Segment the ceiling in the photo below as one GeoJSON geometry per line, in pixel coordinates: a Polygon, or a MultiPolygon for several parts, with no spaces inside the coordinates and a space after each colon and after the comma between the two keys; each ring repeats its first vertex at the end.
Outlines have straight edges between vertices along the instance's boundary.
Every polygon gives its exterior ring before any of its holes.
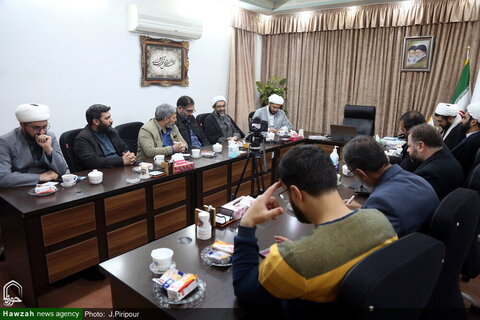
{"type": "Polygon", "coordinates": [[[268,15],[280,14],[298,11],[314,10],[335,8],[352,6],[356,6],[392,2],[401,0],[323,0],[315,0],[317,1],[309,0],[240,0],[240,6],[246,9],[268,15]]]}

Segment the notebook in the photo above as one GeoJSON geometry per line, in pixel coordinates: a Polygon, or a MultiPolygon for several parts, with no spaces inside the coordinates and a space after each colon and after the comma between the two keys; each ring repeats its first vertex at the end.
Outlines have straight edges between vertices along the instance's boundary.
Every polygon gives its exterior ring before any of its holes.
{"type": "Polygon", "coordinates": [[[357,131],[356,127],[351,126],[335,125],[330,125],[331,133],[332,140],[343,141],[347,142],[353,138],[357,135],[357,131]]]}

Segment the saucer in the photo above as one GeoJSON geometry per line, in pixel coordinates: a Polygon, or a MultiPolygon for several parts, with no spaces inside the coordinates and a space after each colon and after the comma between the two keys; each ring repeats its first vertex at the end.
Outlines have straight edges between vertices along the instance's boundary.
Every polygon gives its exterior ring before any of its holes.
{"type": "Polygon", "coordinates": [[[172,263],[168,269],[162,271],[157,269],[157,268],[154,262],[151,263],[149,267],[151,272],[155,274],[161,275],[167,270],[173,266],[175,268],[176,268],[176,264],[173,260],[172,263]]]}
{"type": "Polygon", "coordinates": [[[68,188],[68,187],[72,187],[76,185],[76,182],[75,182],[72,184],[68,184],[68,185],[63,182],[59,184],[61,184],[61,186],[68,188]]]}

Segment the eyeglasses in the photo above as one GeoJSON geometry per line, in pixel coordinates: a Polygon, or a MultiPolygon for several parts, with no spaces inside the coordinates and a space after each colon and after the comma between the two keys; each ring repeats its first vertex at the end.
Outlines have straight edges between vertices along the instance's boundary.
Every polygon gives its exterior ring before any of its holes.
{"type": "Polygon", "coordinates": [[[26,125],[29,127],[33,130],[34,133],[37,133],[42,131],[42,129],[45,133],[50,127],[50,125],[48,122],[46,125],[42,126],[36,126],[26,125]]]}
{"type": "Polygon", "coordinates": [[[284,187],[283,189],[278,195],[279,199],[284,202],[288,203],[290,202],[289,193],[288,194],[289,188],[285,189],[284,187]]]}
{"type": "Polygon", "coordinates": [[[195,109],[191,110],[189,110],[185,109],[185,112],[189,114],[192,114],[196,112],[196,110],[195,109]]]}

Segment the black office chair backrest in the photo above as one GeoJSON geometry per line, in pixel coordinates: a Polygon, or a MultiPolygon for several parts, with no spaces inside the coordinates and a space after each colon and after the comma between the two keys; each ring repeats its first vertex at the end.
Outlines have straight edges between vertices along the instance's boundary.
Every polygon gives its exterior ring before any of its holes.
{"type": "Polygon", "coordinates": [[[474,166],[476,166],[480,164],[480,148],[479,148],[475,156],[474,162],[474,166]]]}
{"type": "Polygon", "coordinates": [[[115,128],[119,134],[120,138],[128,145],[129,149],[129,151],[136,153],[137,151],[138,137],[139,131],[143,124],[142,122],[129,122],[131,123],[127,123],[116,126],[115,128]]]}
{"type": "Polygon", "coordinates": [[[248,117],[249,123],[250,121],[253,117],[253,116],[255,113],[255,111],[253,111],[249,113],[248,117]]]}
{"type": "Polygon", "coordinates": [[[419,317],[431,294],[442,268],[442,261],[445,251],[443,243],[427,235],[419,233],[412,233],[369,255],[354,266],[345,276],[340,286],[335,311],[351,319],[392,319],[392,315],[383,312],[397,312],[403,308],[408,308],[409,312],[406,318],[404,313],[402,319],[415,319],[419,317]]]}
{"type": "MultiPolygon", "coordinates": [[[[480,212],[480,196],[477,191],[464,188],[457,188],[445,197],[438,206],[432,218],[428,233],[445,244],[446,251],[444,265],[438,281],[427,306],[433,308],[446,308],[457,309],[462,313],[464,306],[463,300],[459,286],[459,279],[462,268],[474,243],[479,241],[477,237],[480,212]]],[[[460,313],[457,317],[464,317],[460,313]]]]}
{"type": "Polygon", "coordinates": [[[60,148],[69,168],[70,172],[76,172],[82,170],[81,166],[75,155],[74,149],[74,145],[75,139],[78,134],[82,129],[75,129],[62,133],[59,140],[60,148]]]}
{"type": "Polygon", "coordinates": [[[469,175],[465,184],[466,187],[473,190],[480,192],[480,165],[476,165],[472,170],[469,175]]]}
{"type": "Polygon", "coordinates": [[[196,119],[200,126],[203,128],[204,124],[204,121],[207,116],[211,114],[212,113],[203,113],[196,116],[196,119]]]}
{"type": "Polygon", "coordinates": [[[360,135],[366,135],[373,136],[375,128],[375,122],[376,108],[373,106],[364,106],[350,105],[346,105],[344,111],[344,118],[342,124],[345,126],[353,126],[357,128],[357,133],[360,135]]]}

